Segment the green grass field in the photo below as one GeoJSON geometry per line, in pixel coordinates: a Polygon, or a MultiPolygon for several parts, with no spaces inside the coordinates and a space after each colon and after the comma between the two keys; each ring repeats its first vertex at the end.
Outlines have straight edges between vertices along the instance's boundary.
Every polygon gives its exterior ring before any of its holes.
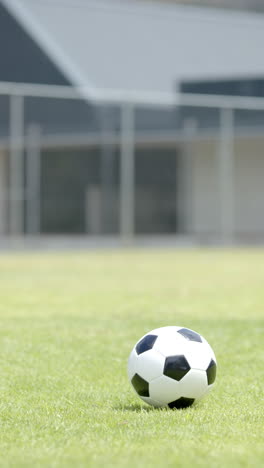
{"type": "Polygon", "coordinates": [[[0,466],[27,467],[162,467],[263,467],[264,460],[264,251],[260,250],[181,250],[138,250],[45,254],[16,254],[0,256],[0,448],[0,466]],[[132,390],[126,375],[127,358],[135,342],[147,331],[164,325],[181,325],[198,331],[209,341],[218,358],[218,373],[215,388],[211,394],[197,405],[184,410],[156,410],[145,405],[132,390]]]}

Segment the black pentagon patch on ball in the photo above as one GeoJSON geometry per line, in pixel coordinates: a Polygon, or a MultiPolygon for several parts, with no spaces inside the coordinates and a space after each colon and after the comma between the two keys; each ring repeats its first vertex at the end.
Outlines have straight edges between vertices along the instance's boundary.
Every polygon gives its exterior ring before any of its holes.
{"type": "Polygon", "coordinates": [[[164,372],[163,370],[164,375],[169,377],[175,380],[180,381],[188,372],[190,370],[190,366],[187,360],[184,355],[177,355],[175,356],[170,356],[166,358],[164,366],[164,372]]]}
{"type": "Polygon", "coordinates": [[[195,399],[181,397],[181,398],[178,399],[168,404],[169,408],[173,409],[174,408],[178,409],[185,408],[186,408],[192,405],[195,400],[195,399]]]}
{"type": "Polygon", "coordinates": [[[157,336],[155,335],[147,335],[141,340],[137,343],[136,348],[135,348],[138,355],[151,349],[152,349],[157,338],[157,336]]]}
{"type": "Polygon", "coordinates": [[[187,339],[191,341],[202,342],[201,336],[197,333],[187,328],[183,328],[177,331],[179,333],[187,339]]]}
{"type": "Polygon", "coordinates": [[[208,385],[212,384],[215,380],[216,376],[216,367],[217,369],[216,363],[212,358],[211,361],[206,371],[207,377],[208,385]]]}
{"type": "Polygon", "coordinates": [[[145,397],[149,397],[149,383],[137,374],[135,374],[131,381],[132,384],[138,395],[145,397]]]}

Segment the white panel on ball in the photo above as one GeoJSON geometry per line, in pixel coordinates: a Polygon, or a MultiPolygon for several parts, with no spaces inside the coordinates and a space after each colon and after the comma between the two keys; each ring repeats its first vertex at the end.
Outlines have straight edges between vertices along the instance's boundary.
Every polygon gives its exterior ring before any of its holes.
{"type": "Polygon", "coordinates": [[[131,380],[137,371],[136,365],[138,356],[135,350],[135,348],[134,347],[132,351],[130,354],[128,362],[128,375],[130,380],[131,380]]]}
{"type": "Polygon", "coordinates": [[[177,355],[181,355],[185,354],[186,350],[185,343],[180,342],[180,340],[175,339],[175,341],[161,337],[163,338],[158,338],[155,344],[155,350],[162,354],[165,357],[177,355]]]}
{"type": "Polygon", "coordinates": [[[203,370],[206,370],[213,356],[213,355],[206,344],[192,341],[188,341],[188,345],[186,348],[185,356],[190,364],[191,368],[203,370]]]}
{"type": "Polygon", "coordinates": [[[149,389],[150,397],[155,400],[165,405],[179,398],[180,398],[179,384],[180,383],[168,377],[164,375],[150,382],[149,389]]]}
{"type": "Polygon", "coordinates": [[[216,359],[215,353],[214,352],[212,348],[208,342],[205,338],[201,336],[202,340],[203,343],[206,348],[208,353],[211,353],[212,356],[211,356],[214,361],[217,362],[216,359]]]}
{"type": "Polygon", "coordinates": [[[137,374],[141,375],[145,380],[149,382],[154,379],[162,375],[165,360],[163,356],[159,353],[153,349],[145,352],[137,356],[136,363],[136,370],[137,374]]]}
{"type": "Polygon", "coordinates": [[[139,397],[145,402],[157,408],[159,408],[163,406],[165,406],[161,403],[160,403],[149,397],[141,397],[143,396],[139,397]]]}
{"type": "Polygon", "coordinates": [[[202,397],[205,393],[208,388],[206,372],[201,370],[191,369],[181,380],[179,383],[179,390],[182,396],[186,398],[192,398],[197,399],[202,397]]]}
{"type": "Polygon", "coordinates": [[[154,348],[166,357],[176,355],[180,355],[184,353],[187,341],[184,337],[177,332],[178,327],[166,327],[164,332],[159,334],[157,339],[154,345],[154,348]]]}

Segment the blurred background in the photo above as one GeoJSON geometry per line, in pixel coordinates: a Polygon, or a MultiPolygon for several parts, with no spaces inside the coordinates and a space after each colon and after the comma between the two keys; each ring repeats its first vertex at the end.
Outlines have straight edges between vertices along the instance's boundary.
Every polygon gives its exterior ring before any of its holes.
{"type": "Polygon", "coordinates": [[[56,238],[135,241],[142,239],[207,244],[264,243],[264,134],[264,65],[262,49],[264,38],[264,3],[259,0],[163,1],[127,0],[0,0],[0,237],[4,243],[7,239],[47,239],[56,238]]]}

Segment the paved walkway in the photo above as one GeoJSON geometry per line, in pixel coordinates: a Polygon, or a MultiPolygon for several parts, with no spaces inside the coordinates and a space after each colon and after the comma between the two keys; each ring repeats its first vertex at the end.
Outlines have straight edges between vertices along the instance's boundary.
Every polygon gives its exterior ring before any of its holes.
{"type": "Polygon", "coordinates": [[[137,236],[132,239],[122,239],[117,236],[102,236],[98,237],[88,236],[69,236],[39,236],[33,237],[29,236],[21,237],[14,237],[8,236],[0,237],[0,251],[2,252],[9,251],[50,251],[76,250],[97,249],[107,249],[130,248],[159,248],[182,247],[191,247],[195,245],[192,239],[184,236],[173,235],[169,236],[166,235],[162,236],[137,236]]]}

